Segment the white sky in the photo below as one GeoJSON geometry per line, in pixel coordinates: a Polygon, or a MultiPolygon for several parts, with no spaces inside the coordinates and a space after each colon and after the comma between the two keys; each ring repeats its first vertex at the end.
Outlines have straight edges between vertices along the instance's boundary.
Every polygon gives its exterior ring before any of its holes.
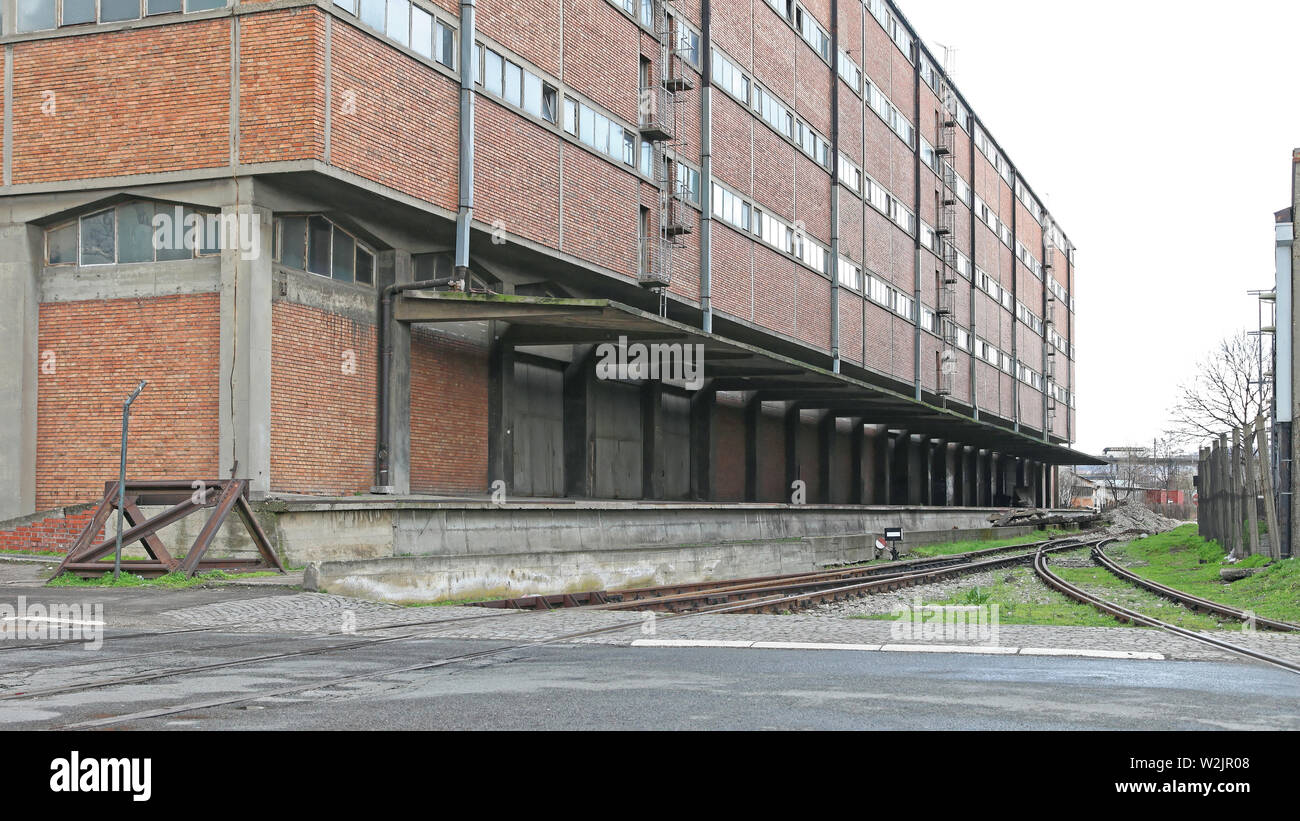
{"type": "Polygon", "coordinates": [[[1280,0],[1083,2],[1076,0],[899,0],[898,4],[938,59],[944,56],[940,43],[957,48],[953,75],[959,90],[1077,247],[1078,448],[1095,453],[1111,445],[1147,444],[1164,428],[1176,386],[1194,373],[1196,364],[1220,338],[1257,325],[1256,303],[1246,290],[1273,287],[1273,213],[1289,205],[1291,150],[1300,146],[1300,102],[1294,92],[1296,41],[1300,28],[1300,3],[1280,0]]]}

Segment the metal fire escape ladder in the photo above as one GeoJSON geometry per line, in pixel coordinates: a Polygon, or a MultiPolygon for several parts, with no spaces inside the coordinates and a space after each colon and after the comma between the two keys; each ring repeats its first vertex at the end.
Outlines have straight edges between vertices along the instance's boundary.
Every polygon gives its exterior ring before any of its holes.
{"type": "Polygon", "coordinates": [[[1053,235],[1054,227],[1050,221],[1044,228],[1044,260],[1043,264],[1045,291],[1044,340],[1044,375],[1046,399],[1046,411],[1045,430],[1050,434],[1054,427],[1057,407],[1056,357],[1057,349],[1051,337],[1055,329],[1055,307],[1057,299],[1053,287],[1056,249],[1053,235]]]}
{"type": "Polygon", "coordinates": [[[660,50],[657,82],[640,90],[640,131],[643,140],[651,144],[652,176],[658,191],[657,203],[648,225],[643,230],[639,284],[659,294],[661,315],[666,314],[666,289],[671,284],[673,251],[679,246],[681,237],[692,231],[691,209],[686,202],[688,180],[678,169],[676,158],[685,154],[687,148],[682,107],[685,102],[682,92],[694,88],[694,80],[687,67],[676,28],[659,0],[654,0],[654,24],[660,50]]]}
{"type": "Polygon", "coordinates": [[[957,362],[956,356],[957,326],[955,319],[957,271],[957,250],[955,242],[957,215],[956,172],[953,166],[956,138],[955,102],[951,86],[945,81],[942,86],[941,121],[937,124],[939,131],[936,150],[943,178],[940,188],[940,199],[936,233],[941,250],[942,263],[938,284],[936,313],[943,345],[937,394],[945,398],[953,394],[957,362]]]}

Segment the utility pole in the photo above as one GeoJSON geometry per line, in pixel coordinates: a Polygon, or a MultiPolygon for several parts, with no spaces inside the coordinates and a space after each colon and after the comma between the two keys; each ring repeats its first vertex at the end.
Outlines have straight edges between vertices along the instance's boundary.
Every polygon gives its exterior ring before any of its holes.
{"type": "Polygon", "coordinates": [[[114,582],[118,580],[120,574],[124,520],[126,464],[130,407],[148,383],[142,379],[133,392],[124,400],[123,409],[118,490],[117,519],[117,529],[114,566],[114,582]]]}

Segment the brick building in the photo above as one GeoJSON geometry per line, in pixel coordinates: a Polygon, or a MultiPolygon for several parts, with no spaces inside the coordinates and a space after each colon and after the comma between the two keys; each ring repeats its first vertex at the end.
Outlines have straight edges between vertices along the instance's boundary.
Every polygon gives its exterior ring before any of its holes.
{"type": "Polygon", "coordinates": [[[90,500],[116,472],[121,399],[140,378],[150,384],[132,411],[132,478],[247,477],[255,494],[487,494],[498,480],[513,496],[783,502],[800,479],[811,503],[978,505],[1007,503],[1020,487],[1041,501],[1051,497],[1051,465],[1088,462],[1074,451],[1074,247],[898,10],[885,0],[141,0],[3,0],[3,185],[0,189],[0,340],[0,519],[90,500]],[[704,385],[593,378],[592,344],[620,338],[698,343],[706,352],[704,385]]]}

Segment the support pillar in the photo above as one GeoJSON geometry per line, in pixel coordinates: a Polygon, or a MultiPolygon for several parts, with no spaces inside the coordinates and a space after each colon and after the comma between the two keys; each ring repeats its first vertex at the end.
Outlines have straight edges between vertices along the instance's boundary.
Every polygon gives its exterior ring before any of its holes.
{"type": "Polygon", "coordinates": [[[909,476],[910,436],[906,430],[887,436],[889,443],[889,470],[888,497],[886,505],[905,505],[909,503],[909,476]]]}
{"type": "Polygon", "coordinates": [[[565,369],[563,383],[563,448],[565,495],[569,497],[593,498],[595,490],[594,476],[589,459],[591,432],[591,395],[595,377],[593,354],[594,349],[589,346],[585,350],[577,349],[573,360],[565,369]]]}
{"type": "Polygon", "coordinates": [[[870,439],[871,463],[871,482],[869,503],[876,505],[887,505],[889,501],[889,491],[891,476],[891,461],[890,457],[891,437],[883,426],[876,428],[870,439]]]}
{"type": "MultiPolygon", "coordinates": [[[[514,472],[514,436],[515,350],[508,333],[500,334],[499,329],[505,323],[493,323],[494,338],[489,351],[488,430],[488,490],[498,481],[504,481],[507,498],[512,497],[515,489],[514,472]]],[[[409,364],[406,369],[407,405],[405,415],[408,453],[406,477],[409,489],[409,364]]],[[[408,363],[409,359],[409,330],[407,336],[408,363]]]]}
{"type": "Polygon", "coordinates": [[[762,411],[762,404],[755,394],[749,398],[744,408],[745,476],[745,501],[750,502],[759,502],[759,433],[762,411]]]}
{"type": "Polygon", "coordinates": [[[954,443],[947,443],[944,449],[945,468],[944,499],[944,506],[951,507],[959,504],[962,480],[960,456],[961,452],[961,446],[954,443]]]}
{"type": "Polygon", "coordinates": [[[705,387],[693,394],[690,401],[690,484],[692,498],[698,501],[712,501],[714,497],[716,461],[713,451],[716,441],[715,431],[716,417],[716,392],[706,383],[705,387]]]}
{"type": "Polygon", "coordinates": [[[643,430],[642,474],[642,499],[661,500],[666,497],[665,482],[665,456],[663,422],[663,383],[655,378],[644,382],[641,389],[641,414],[643,430]]]}
{"type": "Polygon", "coordinates": [[[927,503],[928,487],[928,440],[924,437],[907,437],[907,504],[911,506],[923,506],[927,503]]]}
{"type": "Polygon", "coordinates": [[[59,351],[52,346],[47,353],[38,349],[39,276],[44,260],[44,234],[42,228],[21,223],[0,225],[0,288],[6,297],[0,301],[0,348],[7,353],[0,360],[0,415],[5,421],[0,427],[0,520],[26,515],[36,511],[37,379],[41,369],[59,368],[59,351]]]}
{"type": "Polygon", "coordinates": [[[858,417],[850,418],[851,425],[850,444],[850,476],[849,503],[859,505],[869,503],[867,499],[867,476],[869,469],[869,463],[867,453],[867,440],[865,433],[864,420],[858,417]]]}
{"type": "Polygon", "coordinates": [[[831,504],[834,498],[832,487],[834,472],[832,468],[832,454],[836,430],[836,418],[833,412],[826,411],[818,423],[818,458],[819,488],[818,501],[823,504],[831,504]]]}
{"type": "Polygon", "coordinates": [[[219,348],[220,365],[218,438],[220,478],[247,478],[251,497],[258,498],[271,491],[270,429],[271,425],[272,249],[273,223],[270,209],[251,205],[254,191],[250,180],[242,179],[234,183],[241,189],[238,198],[243,204],[222,207],[222,224],[244,226],[257,222],[259,247],[251,260],[239,249],[248,241],[244,237],[227,239],[221,254],[221,280],[219,348]]]}
{"type": "Polygon", "coordinates": [[[927,442],[928,458],[928,504],[932,506],[945,506],[947,497],[947,444],[944,440],[932,439],[927,442]]]}

